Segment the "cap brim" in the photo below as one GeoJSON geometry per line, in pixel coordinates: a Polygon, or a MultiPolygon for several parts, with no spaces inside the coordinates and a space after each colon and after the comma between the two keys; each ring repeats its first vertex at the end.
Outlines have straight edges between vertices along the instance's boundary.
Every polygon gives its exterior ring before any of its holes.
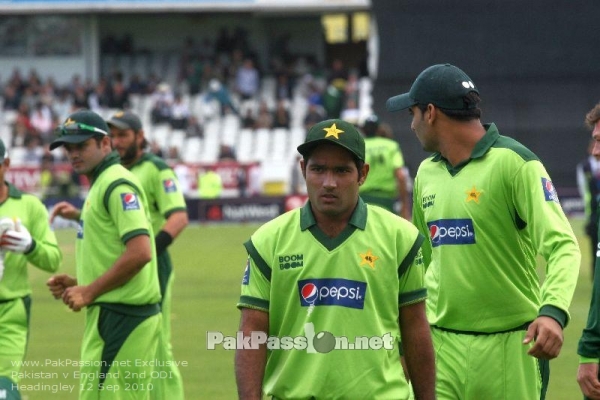
{"type": "Polygon", "coordinates": [[[297,151],[303,156],[307,156],[314,148],[320,144],[325,143],[333,144],[341,147],[345,149],[354,155],[359,159],[364,161],[363,158],[351,149],[340,142],[328,139],[323,138],[307,142],[302,144],[297,147],[297,151]]]}
{"type": "Polygon", "coordinates": [[[417,104],[415,100],[410,97],[409,93],[406,93],[389,98],[386,103],[386,107],[388,111],[392,112],[404,110],[409,108],[417,104]]]}
{"type": "Polygon", "coordinates": [[[130,126],[126,122],[118,120],[112,119],[106,121],[107,125],[111,126],[111,125],[119,129],[124,130],[130,129],[130,126]]]}
{"type": "Polygon", "coordinates": [[[50,143],[49,147],[50,151],[67,143],[72,144],[76,144],[81,143],[95,136],[93,135],[66,135],[56,139],[50,143]]]}

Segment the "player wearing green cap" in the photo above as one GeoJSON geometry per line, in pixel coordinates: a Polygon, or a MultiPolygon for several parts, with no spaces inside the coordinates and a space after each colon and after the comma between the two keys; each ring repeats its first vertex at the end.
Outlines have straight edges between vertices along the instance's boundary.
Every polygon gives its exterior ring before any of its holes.
{"type": "Polygon", "coordinates": [[[472,80],[460,69],[448,63],[428,67],[416,79],[409,92],[389,99],[386,105],[389,111],[409,109],[412,116],[411,127],[425,150],[435,153],[421,163],[415,178],[412,219],[421,232],[429,237],[423,245],[423,256],[427,270],[425,280],[428,292],[427,311],[436,353],[437,383],[436,390],[438,399],[544,399],[549,375],[549,360],[558,356],[563,342],[563,329],[569,321],[568,309],[576,286],[580,262],[580,254],[576,238],[562,209],[548,173],[536,155],[513,139],[500,135],[495,124],[484,125],[480,122],[479,93],[472,80]],[[537,275],[537,254],[546,260],[546,274],[542,286],[537,275]]]}
{"type": "Polygon", "coordinates": [[[240,330],[249,346],[237,348],[235,366],[239,398],[259,399],[263,393],[275,399],[341,398],[358,399],[408,399],[409,391],[398,356],[398,341],[401,337],[406,349],[405,355],[416,397],[422,399],[434,399],[434,361],[424,303],[423,273],[420,247],[423,238],[409,222],[379,207],[368,205],[359,198],[359,188],[368,177],[369,167],[365,162],[365,146],[363,137],[352,124],[336,119],[315,123],[298,149],[304,158],[299,163],[306,183],[309,200],[304,207],[290,211],[260,227],[245,244],[248,256],[238,307],[242,310],[240,330]],[[269,338],[267,346],[258,337],[269,338]]]}
{"type": "Polygon", "coordinates": [[[6,396],[1,398],[12,400],[21,398],[18,388],[20,367],[25,356],[28,339],[31,302],[31,289],[28,278],[28,263],[46,272],[54,272],[59,268],[62,258],[61,252],[57,245],[56,238],[48,223],[48,214],[45,206],[39,199],[32,195],[21,191],[5,180],[5,175],[10,166],[10,158],[3,141],[0,139],[0,392],[6,396]]]}
{"type": "Polygon", "coordinates": [[[112,151],[107,123],[98,115],[86,109],[72,113],[58,130],[58,136],[50,145],[51,150],[63,145],[75,172],[86,175],[90,182],[90,189],[81,211],[66,202],[57,203],[51,214],[51,219],[57,216],[79,221],[76,243],[76,278],[65,275],[54,276],[47,282],[52,293],[75,311],[84,310],[86,319],[81,354],[80,399],[96,399],[104,397],[114,399],[147,399],[152,388],[151,379],[161,327],[160,296],[153,233],[150,223],[146,197],[137,178],[121,165],[118,154],[112,151]],[[111,388],[109,393],[103,388],[111,388]]]}
{"type": "Polygon", "coordinates": [[[367,203],[379,205],[392,212],[397,213],[404,218],[410,219],[410,198],[407,186],[407,179],[403,155],[398,144],[395,140],[379,135],[380,120],[378,116],[372,115],[365,120],[362,129],[365,136],[366,160],[370,167],[369,172],[369,179],[360,187],[360,195],[367,203]],[[399,210],[395,209],[396,204],[399,200],[399,210]]]}
{"type": "Polygon", "coordinates": [[[159,157],[145,152],[146,142],[141,122],[138,116],[130,111],[118,111],[107,121],[114,150],[119,153],[122,165],[128,169],[138,178],[147,197],[153,230],[157,234],[155,239],[159,280],[161,290],[162,330],[158,348],[157,359],[167,362],[155,368],[155,378],[152,382],[154,386],[150,398],[159,399],[171,399],[175,400],[184,398],[183,382],[172,352],[171,337],[171,304],[174,276],[172,262],[167,248],[188,224],[187,210],[185,200],[174,171],[159,157]]]}

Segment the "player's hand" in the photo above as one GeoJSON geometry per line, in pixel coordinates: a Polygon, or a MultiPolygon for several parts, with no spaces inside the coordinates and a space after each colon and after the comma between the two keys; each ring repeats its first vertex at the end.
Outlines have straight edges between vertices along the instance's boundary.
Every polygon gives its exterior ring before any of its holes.
{"type": "Polygon", "coordinates": [[[10,229],[4,232],[0,239],[0,247],[5,250],[11,251],[17,253],[25,253],[30,250],[33,241],[31,235],[25,226],[21,222],[19,218],[15,222],[15,229],[10,229]]]}
{"type": "Polygon", "coordinates": [[[557,357],[562,347],[564,339],[563,331],[559,323],[551,317],[544,316],[540,316],[531,323],[527,331],[523,344],[528,344],[535,340],[535,342],[532,347],[528,350],[528,354],[537,358],[550,360],[557,357]]]}
{"type": "Polygon", "coordinates": [[[67,305],[74,311],[79,311],[86,306],[92,303],[94,299],[90,294],[87,286],[72,286],[65,289],[62,295],[63,302],[67,305]]]}
{"type": "Polygon", "coordinates": [[[66,288],[77,285],[77,281],[76,279],[65,274],[57,275],[50,278],[46,283],[51,293],[55,299],[61,298],[66,288]]]}
{"type": "Polygon", "coordinates": [[[577,382],[578,382],[582,392],[588,399],[600,399],[600,382],[598,379],[598,364],[594,363],[585,363],[579,365],[577,376],[577,382]]]}
{"type": "Polygon", "coordinates": [[[77,221],[80,217],[80,210],[71,204],[65,201],[61,201],[54,206],[50,215],[50,223],[52,223],[56,216],[59,216],[66,219],[71,220],[77,221]]]}

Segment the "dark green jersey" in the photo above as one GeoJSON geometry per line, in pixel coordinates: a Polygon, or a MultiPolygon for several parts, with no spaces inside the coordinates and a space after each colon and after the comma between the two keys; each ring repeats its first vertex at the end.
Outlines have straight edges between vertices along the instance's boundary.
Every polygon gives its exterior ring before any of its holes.
{"type": "Polygon", "coordinates": [[[469,159],[453,169],[439,153],[422,162],[415,178],[413,216],[415,225],[430,238],[423,246],[428,294],[427,310],[430,323],[445,328],[464,331],[495,332],[514,328],[534,319],[540,314],[554,317],[564,326],[568,320],[568,310],[576,285],[580,262],[580,253],[575,236],[559,202],[558,196],[544,167],[534,154],[515,140],[499,135],[496,125],[486,125],[487,133],[475,147],[469,159]],[[541,287],[536,269],[536,255],[541,255],[546,261],[545,278],[541,287]]]}
{"type": "Polygon", "coordinates": [[[408,398],[408,388],[400,365],[397,345],[400,334],[398,323],[399,307],[424,300],[426,295],[423,285],[423,272],[420,246],[423,238],[409,222],[378,207],[370,206],[360,201],[346,229],[336,239],[327,238],[317,226],[309,204],[289,212],[269,222],[256,231],[245,245],[249,255],[247,268],[242,285],[242,295],[237,307],[258,309],[269,313],[269,336],[281,340],[282,348],[270,348],[264,379],[264,393],[280,398],[320,398],[397,399],[408,398]],[[344,347],[345,344],[357,346],[360,339],[375,338],[389,340],[388,347],[364,349],[344,347]],[[336,338],[336,348],[320,348],[319,338],[325,337],[336,338]],[[289,338],[296,338],[295,346],[290,347],[289,338]]]}
{"type": "Polygon", "coordinates": [[[12,185],[8,184],[9,191],[8,197],[0,206],[0,217],[19,218],[24,226],[28,229],[34,241],[33,249],[28,254],[19,254],[8,251],[4,252],[4,263],[5,267],[3,277],[0,281],[0,301],[22,297],[31,293],[28,277],[27,263],[30,263],[43,270],[53,272],[58,269],[62,259],[62,255],[57,245],[56,237],[49,225],[47,209],[41,201],[32,195],[20,191],[12,185]]]}
{"type": "Polygon", "coordinates": [[[152,224],[154,232],[158,233],[171,213],[178,211],[186,211],[186,206],[185,199],[174,171],[160,158],[152,154],[145,153],[130,169],[139,180],[147,197],[152,224]]]}
{"type": "Polygon", "coordinates": [[[113,152],[105,158],[95,171],[90,190],[82,208],[76,245],[76,264],[78,284],[88,285],[106,272],[125,251],[125,242],[138,235],[150,235],[154,255],[151,261],[125,284],[99,296],[94,302],[122,303],[132,305],[141,305],[158,303],[160,299],[153,235],[147,208],[146,197],[137,178],[129,171],[120,165],[118,155],[113,152]]]}

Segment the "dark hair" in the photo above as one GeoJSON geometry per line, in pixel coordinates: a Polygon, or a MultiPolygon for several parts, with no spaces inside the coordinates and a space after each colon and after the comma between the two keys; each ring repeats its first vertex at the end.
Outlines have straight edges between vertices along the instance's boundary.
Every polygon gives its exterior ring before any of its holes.
{"type": "Polygon", "coordinates": [[[600,103],[597,104],[588,112],[585,118],[585,122],[588,127],[592,129],[594,129],[595,124],[600,120],[600,103]]]}
{"type": "MultiPolygon", "coordinates": [[[[465,96],[463,96],[463,101],[466,108],[459,110],[452,110],[439,107],[436,106],[439,110],[450,118],[455,120],[464,122],[481,118],[481,110],[478,106],[481,100],[478,94],[472,91],[465,96]]],[[[426,110],[428,105],[417,104],[417,106],[423,114],[426,110]]]]}

